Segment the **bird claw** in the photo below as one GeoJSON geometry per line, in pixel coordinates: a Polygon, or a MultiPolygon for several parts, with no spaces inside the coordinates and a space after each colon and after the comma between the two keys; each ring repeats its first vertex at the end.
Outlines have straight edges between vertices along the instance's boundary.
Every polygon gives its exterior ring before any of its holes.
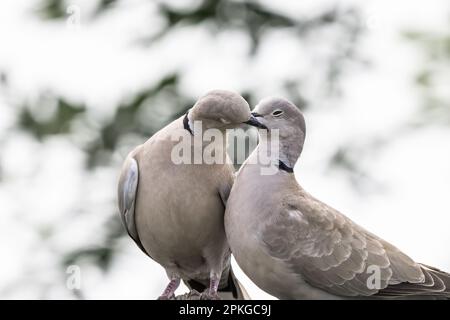
{"type": "Polygon", "coordinates": [[[188,293],[188,297],[190,298],[195,297],[200,297],[201,295],[201,293],[194,289],[193,289],[188,293]]]}
{"type": "Polygon", "coordinates": [[[200,294],[200,300],[221,300],[221,299],[217,293],[218,292],[215,292],[213,293],[208,290],[206,290],[200,294]]]}

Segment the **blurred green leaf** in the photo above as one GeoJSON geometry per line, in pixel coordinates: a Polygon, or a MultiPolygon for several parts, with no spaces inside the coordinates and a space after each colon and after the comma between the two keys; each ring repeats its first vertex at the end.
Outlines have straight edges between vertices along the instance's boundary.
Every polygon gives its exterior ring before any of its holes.
{"type": "Polygon", "coordinates": [[[431,73],[429,70],[423,70],[417,75],[416,79],[417,85],[418,83],[421,87],[422,86],[426,87],[430,85],[430,81],[431,73]]]}
{"type": "Polygon", "coordinates": [[[42,0],[40,4],[38,6],[38,14],[44,19],[61,19],[65,17],[66,15],[66,6],[65,1],[61,0],[42,0]]]}
{"type": "Polygon", "coordinates": [[[70,132],[70,124],[77,116],[86,110],[85,106],[80,104],[73,104],[60,97],[56,99],[56,111],[52,117],[48,120],[44,121],[37,120],[31,109],[25,106],[22,109],[19,116],[19,126],[35,135],[39,139],[49,135],[62,134],[70,132]]]}

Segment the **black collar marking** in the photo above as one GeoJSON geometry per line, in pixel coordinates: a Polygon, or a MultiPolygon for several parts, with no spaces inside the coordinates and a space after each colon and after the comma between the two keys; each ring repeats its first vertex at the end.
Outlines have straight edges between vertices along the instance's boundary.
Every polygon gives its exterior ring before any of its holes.
{"type": "Polygon", "coordinates": [[[293,168],[292,168],[288,166],[280,160],[279,159],[279,163],[278,165],[279,169],[283,170],[289,173],[293,173],[293,168]]]}
{"type": "Polygon", "coordinates": [[[185,116],[183,120],[184,129],[188,130],[189,131],[192,136],[193,134],[193,132],[189,125],[189,121],[188,117],[189,111],[187,111],[185,116]]]}

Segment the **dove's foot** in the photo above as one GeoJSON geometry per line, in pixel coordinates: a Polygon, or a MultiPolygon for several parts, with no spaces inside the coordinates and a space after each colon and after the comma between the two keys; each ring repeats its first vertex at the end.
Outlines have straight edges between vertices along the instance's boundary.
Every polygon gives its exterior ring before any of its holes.
{"type": "Polygon", "coordinates": [[[221,300],[217,292],[212,292],[208,289],[206,290],[200,294],[200,300],[221,300]]]}
{"type": "Polygon", "coordinates": [[[210,287],[200,294],[200,300],[221,300],[217,292],[218,292],[218,288],[220,280],[220,276],[214,273],[212,273],[210,279],[210,287]]]}

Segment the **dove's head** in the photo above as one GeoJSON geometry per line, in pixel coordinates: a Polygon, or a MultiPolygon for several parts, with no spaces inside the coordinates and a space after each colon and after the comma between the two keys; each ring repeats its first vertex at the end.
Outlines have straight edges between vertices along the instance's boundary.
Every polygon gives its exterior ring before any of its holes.
{"type": "MultiPolygon", "coordinates": [[[[252,114],[259,123],[267,128],[268,132],[267,138],[272,139],[271,137],[278,137],[280,146],[280,154],[284,156],[289,163],[293,165],[299,156],[303,148],[306,132],[305,120],[301,111],[292,103],[286,99],[274,97],[271,97],[261,100],[254,109],[252,114]],[[277,130],[278,135],[273,134],[277,130]]],[[[261,134],[260,138],[264,138],[261,134]]]]}
{"type": "Polygon", "coordinates": [[[299,140],[304,140],[306,132],[305,121],[304,117],[300,110],[294,104],[287,100],[282,98],[271,97],[271,98],[262,99],[254,109],[252,113],[259,123],[265,126],[269,130],[278,129],[279,131],[280,137],[296,136],[299,140]]]}
{"type": "Polygon", "coordinates": [[[189,120],[193,122],[196,121],[201,121],[204,129],[210,128],[214,128],[223,130],[237,127],[244,123],[255,126],[259,126],[260,125],[251,114],[249,105],[245,99],[238,94],[231,91],[221,90],[214,90],[209,92],[198,100],[189,112],[189,120]]]}

